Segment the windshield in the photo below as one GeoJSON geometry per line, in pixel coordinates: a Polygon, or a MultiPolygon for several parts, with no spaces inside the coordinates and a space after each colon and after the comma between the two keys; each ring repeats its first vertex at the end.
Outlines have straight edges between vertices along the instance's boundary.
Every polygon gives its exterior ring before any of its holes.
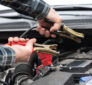
{"type": "Polygon", "coordinates": [[[92,4],[92,0],[43,0],[46,1],[48,4],[53,5],[70,5],[83,4],[92,4]]]}

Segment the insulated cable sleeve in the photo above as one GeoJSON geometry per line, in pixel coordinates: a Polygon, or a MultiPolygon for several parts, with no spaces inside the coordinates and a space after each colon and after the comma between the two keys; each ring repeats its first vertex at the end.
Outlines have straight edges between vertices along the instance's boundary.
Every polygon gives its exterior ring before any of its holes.
{"type": "MultiPolygon", "coordinates": [[[[33,52],[30,57],[29,61],[29,65],[31,69],[35,70],[35,69],[34,64],[35,66],[35,63],[37,68],[40,64],[41,66],[41,61],[37,53],[38,52],[33,52]]],[[[35,75],[35,71],[33,73],[33,77],[35,75]]]]}

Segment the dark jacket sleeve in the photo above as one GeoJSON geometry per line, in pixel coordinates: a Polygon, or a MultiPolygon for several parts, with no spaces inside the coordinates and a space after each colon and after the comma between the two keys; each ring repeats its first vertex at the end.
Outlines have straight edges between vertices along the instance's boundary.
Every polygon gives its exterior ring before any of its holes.
{"type": "Polygon", "coordinates": [[[0,0],[0,2],[1,4],[12,8],[18,12],[25,15],[30,16],[36,19],[41,19],[45,17],[46,15],[47,17],[47,15],[50,10],[50,6],[43,1],[41,0],[0,0]]]}

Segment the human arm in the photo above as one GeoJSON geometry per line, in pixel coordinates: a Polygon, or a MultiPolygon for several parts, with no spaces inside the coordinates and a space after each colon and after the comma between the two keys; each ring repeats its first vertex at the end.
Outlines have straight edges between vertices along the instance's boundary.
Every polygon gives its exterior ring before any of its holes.
{"type": "MultiPolygon", "coordinates": [[[[9,45],[5,46],[0,46],[0,66],[4,66],[2,67],[6,66],[10,66],[14,64],[12,63],[19,62],[27,62],[28,61],[30,56],[32,53],[33,45],[36,41],[36,39],[31,39],[27,42],[26,46],[17,45],[7,46],[9,45]]],[[[16,42],[21,41],[22,42],[27,40],[23,38],[14,37],[16,38],[11,37],[7,40],[10,42],[14,42],[12,41],[16,42]]]]}
{"type": "MultiPolygon", "coordinates": [[[[12,8],[18,12],[25,15],[35,18],[38,22],[39,24],[37,28],[37,30],[41,35],[45,35],[47,37],[51,36],[50,35],[50,32],[52,32],[59,29],[61,25],[62,20],[60,16],[57,14],[55,10],[48,5],[48,4],[41,0],[0,0],[0,3],[3,5],[8,6],[12,8]],[[44,21],[46,20],[44,20],[45,18],[53,22],[54,23],[53,26],[50,26],[50,24],[44,21]],[[46,29],[41,26],[43,25],[44,26],[48,26],[50,29],[50,31],[44,30],[46,29]]],[[[53,37],[55,37],[55,35],[51,35],[53,37]]]]}

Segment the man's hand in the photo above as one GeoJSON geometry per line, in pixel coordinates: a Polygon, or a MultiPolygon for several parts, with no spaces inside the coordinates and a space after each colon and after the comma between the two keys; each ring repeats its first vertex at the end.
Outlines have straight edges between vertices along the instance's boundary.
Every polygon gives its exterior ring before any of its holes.
{"type": "Polygon", "coordinates": [[[31,54],[32,54],[33,46],[33,45],[36,41],[36,39],[27,39],[15,37],[13,38],[14,37],[10,37],[8,40],[9,44],[11,42],[20,42],[18,41],[23,42],[28,40],[27,44],[25,45],[27,46],[17,45],[8,46],[10,47],[15,51],[16,55],[16,62],[27,62],[28,61],[31,54]]]}
{"type": "MultiPolygon", "coordinates": [[[[51,8],[48,14],[45,18],[53,22],[54,23],[52,27],[51,24],[44,21],[46,20],[42,19],[38,21],[39,25],[37,28],[37,30],[41,35],[45,35],[46,37],[50,37],[50,32],[52,32],[58,30],[59,30],[59,29],[61,25],[62,20],[60,16],[56,13],[54,9],[51,8]],[[42,26],[45,26],[50,28],[50,31],[44,29],[42,26]]],[[[56,36],[52,34],[51,37],[55,38],[56,36]]]]}

